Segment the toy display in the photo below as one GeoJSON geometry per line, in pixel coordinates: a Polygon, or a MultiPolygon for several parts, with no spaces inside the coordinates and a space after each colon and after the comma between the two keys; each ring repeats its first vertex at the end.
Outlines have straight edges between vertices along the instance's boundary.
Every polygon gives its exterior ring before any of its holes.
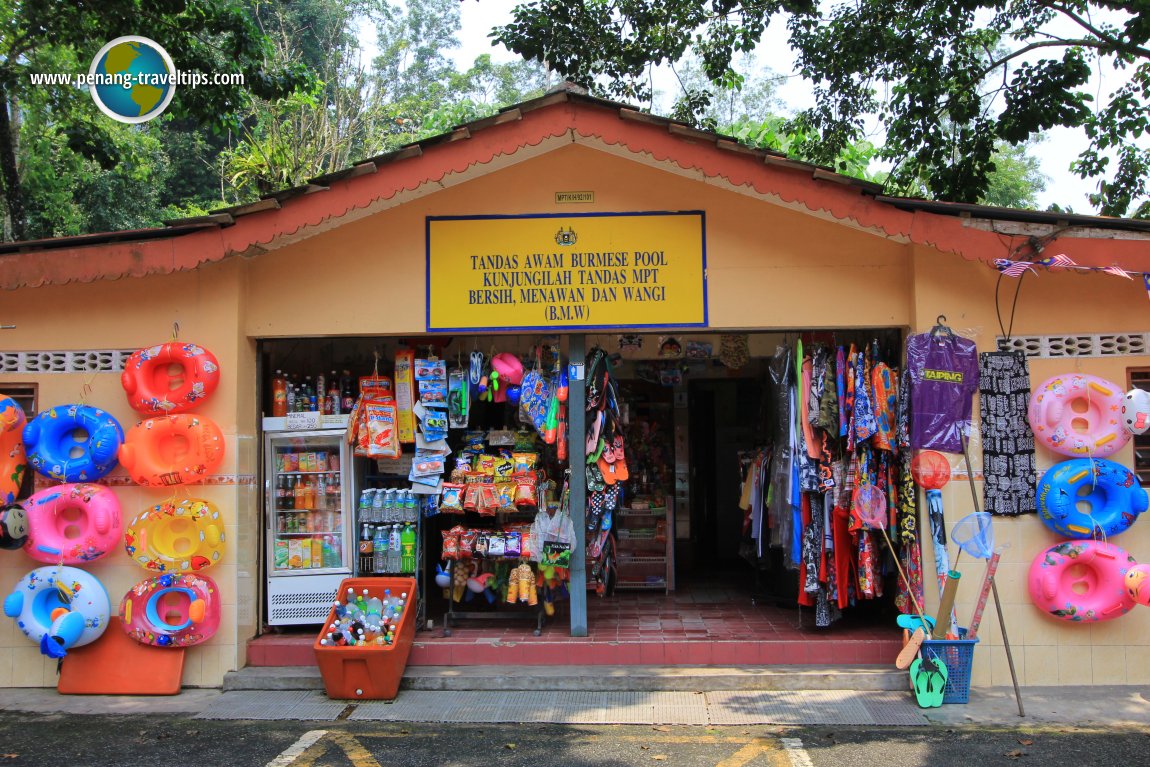
{"type": "Polygon", "coordinates": [[[36,492],[25,503],[29,532],[24,551],[33,559],[49,564],[77,565],[99,559],[113,550],[120,540],[122,520],[119,500],[112,489],[101,485],[83,483],[60,485],[36,492]]]}
{"type": "Polygon", "coordinates": [[[27,469],[27,457],[23,437],[23,431],[26,425],[26,417],[24,411],[16,401],[8,397],[0,395],[0,504],[11,504],[18,498],[22,482],[27,469]]]}
{"type": "Polygon", "coordinates": [[[223,462],[225,449],[222,431],[214,421],[202,415],[180,414],[148,419],[136,425],[129,431],[119,452],[119,460],[134,481],[142,486],[163,487],[198,483],[214,473],[223,462]]]}
{"type": "Polygon", "coordinates": [[[219,628],[221,608],[218,587],[213,580],[205,575],[188,573],[167,573],[145,579],[128,591],[121,601],[118,611],[125,633],[139,643],[160,647],[185,647],[199,644],[211,638],[219,628]]]}
{"type": "Polygon", "coordinates": [[[138,350],[130,356],[121,375],[121,383],[127,395],[129,404],[134,410],[146,416],[169,415],[190,411],[211,396],[218,386],[220,378],[219,362],[211,352],[195,344],[173,341],[167,343],[138,350]]]}
{"type": "Polygon", "coordinates": [[[87,644],[99,638],[106,629],[110,612],[109,597],[103,585],[93,575],[77,568],[64,566],[38,568],[26,574],[4,600],[4,614],[15,620],[21,632],[39,646],[42,654],[52,658],[63,658],[70,648],[87,644]]]}
{"type": "Polygon", "coordinates": [[[1093,375],[1073,373],[1052,377],[1039,386],[1032,395],[1028,415],[1036,440],[1054,452],[1069,457],[1107,458],[1125,446],[1131,435],[1123,425],[1119,414],[1123,403],[1123,392],[1116,384],[1093,375]]]}
{"type": "Polygon", "coordinates": [[[1044,473],[1038,485],[1038,514],[1045,525],[1061,536],[1075,539],[1104,538],[1125,532],[1150,505],[1150,500],[1131,469],[1108,460],[1083,458],[1060,462],[1044,473]]]}
{"type": "Polygon", "coordinates": [[[72,404],[54,407],[38,414],[23,430],[23,439],[30,464],[42,475],[63,482],[81,482],[99,479],[111,472],[117,464],[117,455],[125,439],[124,431],[116,419],[101,409],[81,404],[72,404]]]}
{"type": "Polygon", "coordinates": [[[125,548],[129,556],[144,569],[163,573],[183,573],[201,570],[219,562],[225,550],[225,534],[224,523],[218,508],[206,500],[193,498],[180,501],[167,501],[144,510],[129,522],[124,535],[125,548]]]}

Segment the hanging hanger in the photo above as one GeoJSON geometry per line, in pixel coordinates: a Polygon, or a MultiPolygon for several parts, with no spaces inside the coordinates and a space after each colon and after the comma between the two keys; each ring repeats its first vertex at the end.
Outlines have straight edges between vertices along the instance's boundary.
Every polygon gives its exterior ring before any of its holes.
{"type": "Polygon", "coordinates": [[[937,338],[944,337],[950,340],[954,340],[954,332],[946,323],[946,315],[939,315],[936,320],[936,324],[930,332],[931,338],[937,338]]]}

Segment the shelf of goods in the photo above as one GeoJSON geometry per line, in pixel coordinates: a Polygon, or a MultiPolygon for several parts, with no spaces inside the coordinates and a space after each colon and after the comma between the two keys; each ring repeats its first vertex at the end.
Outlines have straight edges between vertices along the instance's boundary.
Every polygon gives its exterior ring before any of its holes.
{"type": "Polygon", "coordinates": [[[674,557],[672,524],[673,510],[670,498],[636,498],[631,501],[631,506],[619,510],[616,517],[617,557],[617,575],[616,590],[674,590],[674,557]]]}

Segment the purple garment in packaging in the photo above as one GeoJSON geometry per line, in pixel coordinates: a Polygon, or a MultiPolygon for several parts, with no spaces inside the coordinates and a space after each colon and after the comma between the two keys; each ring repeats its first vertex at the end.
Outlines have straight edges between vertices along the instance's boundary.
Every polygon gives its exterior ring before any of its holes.
{"type": "Polygon", "coordinates": [[[942,334],[918,334],[907,339],[907,374],[911,398],[910,423],[911,448],[961,453],[963,435],[969,433],[973,399],[979,388],[979,369],[976,345],[973,341],[956,335],[942,334]]]}

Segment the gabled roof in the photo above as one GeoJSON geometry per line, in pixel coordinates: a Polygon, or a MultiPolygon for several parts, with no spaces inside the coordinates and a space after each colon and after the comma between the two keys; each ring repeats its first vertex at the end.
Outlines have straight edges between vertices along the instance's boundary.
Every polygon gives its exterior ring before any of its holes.
{"type": "Polygon", "coordinates": [[[267,196],[253,203],[223,209],[206,216],[169,222],[162,228],[0,244],[0,286],[7,289],[169,273],[236,256],[264,253],[399,202],[424,185],[458,174],[482,172],[493,161],[562,136],[631,153],[646,162],[724,179],[728,186],[770,202],[810,212],[877,235],[982,260],[1033,256],[1036,244],[1058,240],[1057,249],[1084,266],[1119,265],[1133,271],[1150,271],[1150,222],[942,203],[881,195],[882,187],[774,152],[748,148],[735,139],[564,88],[482,119],[267,196]]]}

